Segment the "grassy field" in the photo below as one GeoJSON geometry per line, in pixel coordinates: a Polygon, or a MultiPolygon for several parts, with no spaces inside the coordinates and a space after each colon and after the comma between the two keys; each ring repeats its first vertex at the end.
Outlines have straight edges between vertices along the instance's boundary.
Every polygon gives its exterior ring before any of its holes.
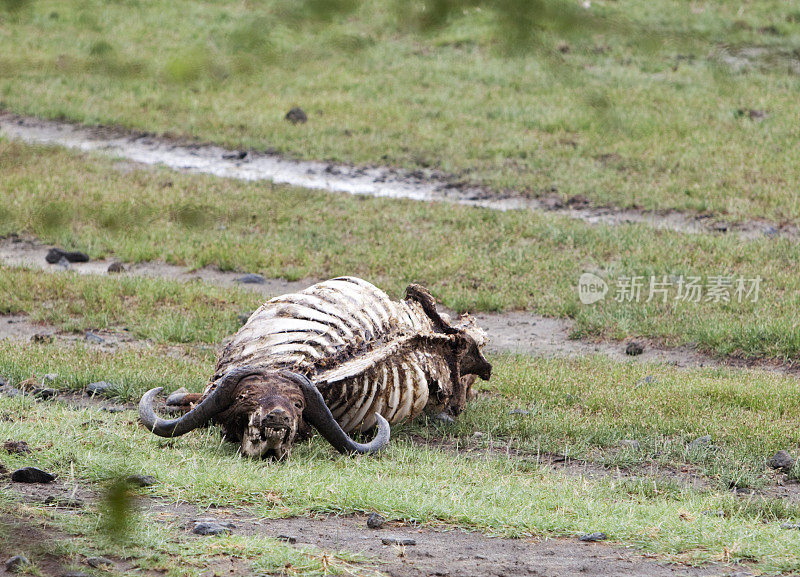
{"type": "Polygon", "coordinates": [[[107,2],[102,0],[34,0],[17,12],[0,14],[0,106],[16,112],[181,135],[238,146],[273,149],[298,157],[437,169],[458,180],[535,196],[555,189],[565,198],[582,193],[598,204],[711,212],[732,220],[752,218],[799,221],[800,160],[794,127],[798,119],[800,14],[792,3],[773,0],[687,4],[678,0],[647,2],[594,0],[587,14],[613,23],[587,33],[584,28],[542,32],[532,50],[507,57],[493,12],[470,9],[425,34],[415,33],[387,0],[360,4],[360,9],[321,25],[293,3],[208,1],[107,2]],[[282,119],[292,106],[303,106],[310,122],[295,127],[282,119]]]}
{"type": "MultiPolygon", "coordinates": [[[[646,226],[594,226],[554,215],[520,211],[501,212],[439,204],[353,197],[154,170],[120,170],[112,161],[0,140],[0,165],[4,181],[0,193],[0,234],[32,234],[43,241],[87,251],[92,257],[111,256],[130,262],[160,259],[193,267],[213,266],[291,279],[324,278],[345,274],[361,275],[399,297],[409,282],[426,284],[446,305],[461,310],[484,311],[525,309],[549,316],[574,318],[576,336],[597,338],[652,337],[670,344],[693,344],[716,354],[791,359],[800,353],[800,329],[797,324],[798,278],[794,271],[800,255],[797,243],[790,239],[765,238],[744,242],[733,236],[654,231],[646,226]],[[729,290],[730,302],[676,300],[678,276],[707,278],[719,275],[745,279],[763,277],[757,302],[735,298],[733,285],[729,290]],[[576,287],[583,271],[592,271],[608,279],[611,291],[604,301],[589,306],[580,303],[576,287]],[[616,282],[636,274],[645,279],[639,300],[618,302],[616,282]],[[657,292],[649,303],[649,277],[674,279],[666,303],[657,292]],[[51,168],[42,175],[42,161],[51,168]]],[[[236,314],[255,308],[258,298],[244,293],[139,279],[87,279],[6,269],[0,280],[0,307],[5,313],[24,312],[71,329],[129,324],[141,336],[166,341],[200,340],[213,343],[236,328],[236,314]]]]}
{"type": "MultiPolygon", "coordinates": [[[[800,400],[794,380],[746,371],[684,371],[662,366],[624,367],[599,358],[568,361],[545,361],[522,357],[493,358],[498,371],[487,396],[480,397],[455,425],[416,424],[397,427],[391,448],[380,457],[355,459],[339,456],[320,439],[297,446],[289,463],[253,462],[236,456],[234,445],[221,443],[217,430],[198,431],[170,442],[156,439],[138,426],[132,412],[108,413],[93,407],[77,408],[61,401],[36,401],[30,397],[0,398],[0,438],[24,439],[36,450],[30,455],[5,455],[2,460],[10,469],[34,463],[59,474],[67,481],[101,491],[111,479],[131,473],[155,474],[160,482],[145,494],[165,503],[184,502],[205,506],[245,509],[266,518],[317,513],[378,512],[390,519],[431,524],[443,523],[503,535],[576,535],[596,527],[614,539],[686,562],[722,559],[751,562],[760,571],[792,571],[800,568],[796,553],[800,534],[780,528],[780,523],[800,520],[797,505],[760,497],[741,499],[727,491],[728,485],[761,486],[770,482],[763,460],[775,450],[796,444],[795,424],[800,410],[800,400]],[[657,461],[663,466],[690,467],[710,481],[707,488],[693,488],[656,475],[592,479],[554,473],[534,460],[538,451],[555,451],[612,463],[634,472],[657,461]],[[440,441],[475,447],[475,430],[485,435],[476,443],[512,444],[524,457],[506,457],[503,452],[437,450],[440,441]],[[703,434],[711,434],[714,446],[687,450],[685,443],[703,434]],[[618,449],[620,438],[639,439],[643,445],[639,451],[618,449]],[[656,376],[657,383],[638,389],[634,383],[647,373],[656,376]],[[528,416],[508,415],[509,408],[529,407],[528,416]],[[745,379],[751,384],[745,393],[738,384],[745,379]]],[[[0,373],[14,383],[31,375],[58,370],[55,387],[75,390],[100,377],[118,384],[115,394],[132,399],[153,385],[200,387],[213,364],[208,360],[166,358],[157,351],[106,353],[55,345],[0,344],[0,373]]],[[[70,549],[125,556],[146,567],[165,563],[166,554],[178,548],[169,525],[151,521],[131,524],[131,545],[102,539],[101,504],[80,518],[33,511],[32,515],[50,515],[49,523],[75,535],[70,549]]],[[[232,536],[225,543],[274,568],[290,557],[300,566],[304,556],[271,541],[232,536]]],[[[305,559],[309,571],[319,570],[319,559],[305,559]]],[[[202,545],[183,555],[203,557],[202,545]]]]}

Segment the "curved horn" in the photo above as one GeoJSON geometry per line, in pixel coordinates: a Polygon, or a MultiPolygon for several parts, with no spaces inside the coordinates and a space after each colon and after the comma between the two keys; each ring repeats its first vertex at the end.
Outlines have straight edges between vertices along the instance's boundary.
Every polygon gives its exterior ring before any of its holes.
{"type": "Polygon", "coordinates": [[[384,449],[389,443],[391,431],[389,423],[380,415],[376,413],[378,431],[373,440],[365,444],[358,443],[351,439],[336,421],[331,413],[318,389],[309,379],[302,375],[284,370],[283,375],[299,384],[304,394],[306,405],[303,415],[335,449],[344,454],[364,453],[375,453],[384,449]]]}
{"type": "Polygon", "coordinates": [[[153,409],[153,400],[164,388],[158,387],[150,390],[144,394],[139,403],[139,410],[140,420],[146,428],[155,434],[164,437],[172,437],[179,436],[204,425],[214,416],[229,406],[233,399],[233,393],[238,383],[244,378],[261,372],[250,367],[244,367],[231,370],[220,379],[212,392],[189,412],[179,418],[168,420],[160,418],[153,409]]]}

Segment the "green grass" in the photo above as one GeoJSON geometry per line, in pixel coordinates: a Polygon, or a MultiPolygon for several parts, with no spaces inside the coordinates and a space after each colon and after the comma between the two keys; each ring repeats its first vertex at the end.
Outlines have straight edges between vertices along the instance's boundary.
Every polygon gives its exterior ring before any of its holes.
{"type": "Polygon", "coordinates": [[[582,193],[598,204],[712,212],[733,220],[756,218],[799,221],[800,153],[795,145],[800,77],[795,71],[800,37],[797,9],[790,3],[773,0],[688,5],[678,0],[623,3],[593,0],[590,13],[617,23],[609,29],[544,31],[535,50],[511,57],[499,50],[502,38],[489,11],[470,10],[423,35],[411,31],[389,1],[362,3],[358,11],[320,25],[290,3],[274,1],[255,4],[227,1],[131,2],[36,0],[18,12],[0,14],[0,106],[17,112],[175,134],[237,146],[274,149],[298,157],[435,169],[459,180],[535,196],[556,188],[563,198],[582,193]],[[282,119],[287,110],[299,104],[309,113],[309,123],[295,127],[282,119]],[[767,118],[750,120],[749,109],[767,111],[767,118]]]}
{"type": "MultiPolygon", "coordinates": [[[[500,212],[442,204],[340,196],[260,183],[256,184],[153,170],[119,171],[111,160],[85,157],[60,150],[0,141],[0,235],[14,232],[38,236],[42,241],[88,251],[92,257],[111,256],[133,263],[158,259],[194,267],[212,266],[291,279],[326,278],[345,274],[363,276],[398,298],[409,282],[423,283],[448,306],[462,310],[483,311],[525,309],[547,316],[575,318],[575,335],[593,338],[655,337],[669,344],[693,344],[718,354],[795,359],[800,351],[800,331],[795,320],[800,285],[795,270],[800,250],[792,239],[762,239],[745,242],[734,236],[655,231],[644,225],[619,227],[595,226],[553,215],[520,211],[500,212]],[[676,302],[674,285],[668,302],[614,302],[615,281],[630,275],[714,276],[763,277],[758,303],[676,302]],[[604,276],[612,286],[606,301],[590,306],[581,305],[576,290],[579,276],[588,269],[604,276]],[[42,161],[50,167],[46,175],[41,172],[42,161]]],[[[235,330],[237,314],[255,307],[259,298],[236,290],[144,280],[83,278],[72,275],[48,275],[5,268],[0,276],[0,312],[24,312],[71,329],[125,325],[142,335],[163,342],[216,341],[235,330]]]]}
{"type": "MultiPolygon", "coordinates": [[[[9,468],[34,464],[59,473],[69,483],[86,483],[99,489],[118,474],[154,473],[160,482],[146,491],[151,497],[184,501],[203,507],[243,507],[264,518],[319,513],[379,512],[390,519],[459,526],[505,536],[572,535],[602,529],[616,542],[633,544],[676,560],[695,562],[722,558],[727,549],[731,560],[753,562],[758,570],[790,571],[800,568],[796,553],[800,534],[779,528],[781,522],[800,520],[797,506],[759,498],[742,500],[725,491],[697,490],[655,477],[587,479],[556,474],[530,460],[436,450],[415,439],[422,425],[399,427],[389,450],[377,457],[344,458],[319,439],[296,446],[290,461],[278,464],[240,459],[233,445],[221,441],[217,429],[197,431],[175,440],[158,439],[139,427],[131,412],[110,413],[94,408],[73,408],[63,402],[0,397],[0,438],[24,439],[37,450],[32,455],[7,455],[2,459],[9,468]],[[708,516],[721,509],[723,516],[708,516]]],[[[752,456],[797,440],[792,430],[800,405],[791,380],[748,372],[681,371],[665,367],[645,367],[659,377],[661,392],[623,392],[643,367],[616,367],[598,359],[568,362],[505,358],[495,359],[498,373],[490,388],[506,400],[474,403],[450,432],[470,434],[473,427],[500,438],[537,439],[542,445],[568,443],[604,449],[610,440],[636,435],[648,451],[666,437],[683,440],[701,432],[711,433],[723,456],[752,456]],[[536,398],[538,407],[528,421],[503,417],[509,408],[536,398]],[[746,379],[753,391],[743,394],[734,384],[746,379]],[[581,395],[577,402],[564,402],[565,395],[581,395]],[[643,407],[658,417],[645,420],[643,407]],[[621,395],[629,398],[628,406],[620,406],[621,395]],[[759,425],[772,417],[770,428],[759,425]]],[[[153,354],[90,353],[79,348],[4,344],[0,346],[0,374],[11,376],[59,368],[59,386],[75,386],[97,376],[88,367],[105,367],[107,380],[124,380],[131,391],[149,387],[155,377],[131,370],[138,362],[154,368],[169,388],[184,383],[196,388],[195,375],[211,369],[210,363],[179,362],[153,354]]],[[[132,528],[135,544],[128,554],[154,563],[175,545],[165,538],[169,528],[144,518],[132,528]]],[[[78,539],[69,547],[80,548],[99,530],[91,518],[73,523],[78,539]]],[[[274,548],[274,543],[237,543],[235,547],[274,548]]],[[[118,550],[109,545],[102,552],[118,550]]]]}

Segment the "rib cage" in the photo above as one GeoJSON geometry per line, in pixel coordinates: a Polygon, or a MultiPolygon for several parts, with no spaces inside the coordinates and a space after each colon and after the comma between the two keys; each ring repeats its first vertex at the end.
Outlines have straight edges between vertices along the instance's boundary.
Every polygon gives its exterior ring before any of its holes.
{"type": "Polygon", "coordinates": [[[288,369],[305,374],[317,385],[333,415],[345,431],[367,429],[374,425],[376,411],[393,424],[417,416],[429,405],[436,406],[452,392],[454,375],[446,354],[454,336],[436,332],[434,323],[419,303],[413,300],[393,301],[382,291],[368,282],[354,277],[341,277],[313,285],[300,292],[273,298],[255,311],[226,347],[218,363],[207,392],[218,378],[233,367],[250,366],[272,369],[288,369]]]}

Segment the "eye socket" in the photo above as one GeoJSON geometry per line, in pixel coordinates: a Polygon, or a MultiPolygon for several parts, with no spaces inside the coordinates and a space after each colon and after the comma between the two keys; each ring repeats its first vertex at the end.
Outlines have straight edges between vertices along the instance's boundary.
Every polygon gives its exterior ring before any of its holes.
{"type": "Polygon", "coordinates": [[[294,405],[295,405],[296,408],[301,409],[303,408],[303,403],[300,401],[295,401],[294,405]]]}

